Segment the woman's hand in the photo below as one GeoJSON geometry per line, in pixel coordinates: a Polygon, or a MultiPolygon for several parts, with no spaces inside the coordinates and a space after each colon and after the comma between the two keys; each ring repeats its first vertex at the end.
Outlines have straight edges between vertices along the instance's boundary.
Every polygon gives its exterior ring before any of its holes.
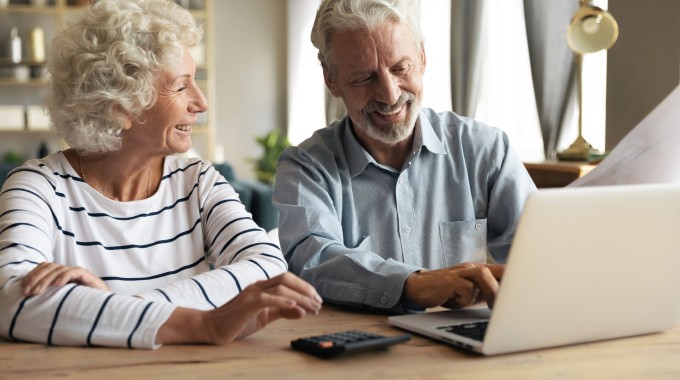
{"type": "Polygon", "coordinates": [[[59,287],[69,283],[77,283],[86,286],[106,291],[111,291],[101,279],[85,269],[78,267],[69,267],[50,262],[42,262],[22,278],[21,282],[24,296],[31,296],[40,295],[50,287],[59,287]]]}
{"type": "Polygon", "coordinates": [[[223,345],[252,334],[272,322],[280,318],[295,319],[301,318],[308,313],[317,314],[322,304],[322,299],[311,285],[289,272],[268,280],[254,283],[233,299],[219,308],[204,312],[190,309],[178,308],[160,329],[155,340],[160,344],[185,343],[206,343],[223,345]]]}

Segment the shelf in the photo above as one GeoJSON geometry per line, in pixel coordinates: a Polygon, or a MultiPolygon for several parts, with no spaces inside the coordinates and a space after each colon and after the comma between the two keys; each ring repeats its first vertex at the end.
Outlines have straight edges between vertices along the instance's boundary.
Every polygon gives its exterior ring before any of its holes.
{"type": "Polygon", "coordinates": [[[23,129],[12,130],[10,129],[0,129],[0,134],[5,135],[20,135],[25,136],[25,135],[48,136],[52,136],[56,137],[56,133],[50,129],[43,130],[23,129]]]}
{"type": "Polygon", "coordinates": [[[0,66],[5,67],[11,67],[24,65],[25,66],[44,66],[48,63],[44,61],[27,60],[23,60],[18,63],[11,61],[7,59],[0,58],[0,66]]]}
{"type": "Polygon", "coordinates": [[[70,5],[69,6],[65,6],[63,9],[64,14],[70,14],[74,13],[83,12],[86,8],[86,6],[82,6],[70,5]]]}
{"type": "Polygon", "coordinates": [[[44,87],[46,84],[46,80],[33,78],[26,81],[22,81],[11,78],[0,78],[0,87],[44,87]]]}
{"type": "MultiPolygon", "coordinates": [[[[44,102],[44,97],[47,92],[47,81],[40,76],[46,63],[24,59],[21,63],[17,64],[4,57],[5,38],[1,36],[9,36],[10,27],[17,25],[24,48],[23,57],[28,56],[28,43],[31,30],[37,27],[43,28],[47,49],[51,48],[51,42],[59,31],[67,24],[77,19],[87,6],[88,0],[49,0],[45,6],[34,6],[27,0],[10,0],[12,4],[0,9],[0,106],[4,105],[33,106],[41,106],[44,102]],[[28,67],[30,71],[27,80],[16,80],[14,67],[19,65],[28,67]]],[[[202,157],[210,159],[214,156],[215,134],[215,121],[212,113],[215,108],[214,98],[213,27],[213,0],[174,0],[185,5],[199,24],[203,26],[202,61],[197,66],[197,76],[196,81],[208,100],[209,111],[199,118],[199,123],[192,128],[196,138],[195,147],[202,157]]],[[[9,151],[14,151],[27,157],[34,154],[36,148],[30,144],[32,139],[35,145],[44,139],[60,139],[53,130],[4,130],[0,127],[0,156],[9,151]]]]}
{"type": "Polygon", "coordinates": [[[46,14],[55,15],[59,12],[56,6],[33,6],[29,4],[12,4],[4,8],[0,8],[0,13],[23,13],[35,15],[38,14],[46,14]]]}

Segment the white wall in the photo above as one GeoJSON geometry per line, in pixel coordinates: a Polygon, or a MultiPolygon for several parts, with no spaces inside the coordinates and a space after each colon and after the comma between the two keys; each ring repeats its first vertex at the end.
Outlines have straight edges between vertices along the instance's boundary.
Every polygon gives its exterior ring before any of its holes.
{"type": "Polygon", "coordinates": [[[249,158],[256,158],[261,154],[261,150],[254,140],[256,136],[265,134],[271,129],[285,127],[286,119],[286,0],[215,0],[214,5],[215,99],[213,112],[217,122],[216,146],[222,145],[225,160],[232,164],[239,178],[251,179],[255,177],[249,158]]]}

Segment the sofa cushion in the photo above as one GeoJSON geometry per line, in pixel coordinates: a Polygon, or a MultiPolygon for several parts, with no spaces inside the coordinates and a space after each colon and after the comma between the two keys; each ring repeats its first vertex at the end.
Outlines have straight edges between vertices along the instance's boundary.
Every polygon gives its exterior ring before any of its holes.
{"type": "Polygon", "coordinates": [[[234,171],[232,167],[228,162],[218,163],[213,165],[218,172],[224,176],[227,181],[231,184],[239,195],[242,202],[246,208],[252,215],[253,219],[259,226],[268,231],[274,228],[278,227],[278,212],[272,204],[272,196],[273,190],[271,186],[260,182],[237,179],[234,171]]]}

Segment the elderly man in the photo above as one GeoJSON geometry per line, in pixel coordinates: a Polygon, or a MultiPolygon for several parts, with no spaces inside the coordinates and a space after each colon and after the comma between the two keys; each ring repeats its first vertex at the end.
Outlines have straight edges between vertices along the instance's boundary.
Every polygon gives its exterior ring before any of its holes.
{"type": "Polygon", "coordinates": [[[319,131],[300,145],[286,150],[279,161],[273,202],[280,211],[280,236],[282,248],[291,270],[313,284],[322,297],[329,302],[400,313],[436,306],[459,308],[484,300],[492,307],[503,270],[507,255],[524,202],[535,186],[502,131],[449,112],[439,113],[419,107],[423,95],[422,78],[426,65],[426,57],[414,2],[409,0],[324,0],[319,8],[311,36],[314,46],[318,48],[326,84],[332,95],[342,99],[348,111],[347,117],[319,131]]]}

